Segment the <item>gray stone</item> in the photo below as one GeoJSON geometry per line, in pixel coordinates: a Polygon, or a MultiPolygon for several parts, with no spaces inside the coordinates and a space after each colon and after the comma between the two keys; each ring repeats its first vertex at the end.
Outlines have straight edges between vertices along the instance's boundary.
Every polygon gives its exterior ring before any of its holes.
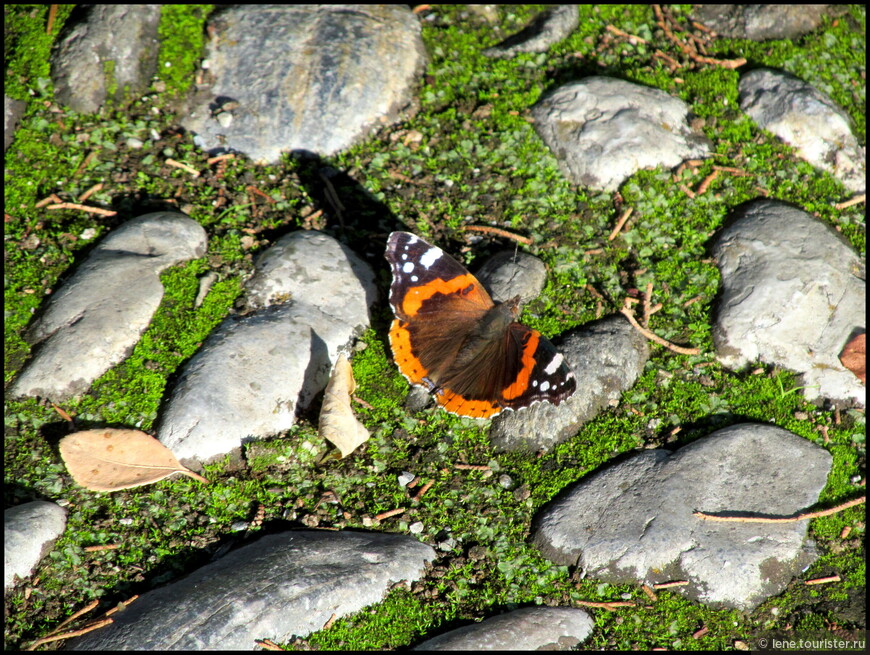
{"type": "Polygon", "coordinates": [[[133,94],[145,91],[157,69],[158,43],[158,28],[160,17],[160,5],[93,5],[87,9],[86,19],[74,24],[62,37],[52,58],[52,77],[55,87],[55,97],[62,103],[77,111],[91,113],[98,111],[109,96],[121,99],[126,88],[133,94]]]}
{"type": "Polygon", "coordinates": [[[545,52],[553,45],[569,36],[577,27],[579,23],[579,17],[577,5],[557,5],[546,10],[537,16],[531,23],[518,33],[509,37],[495,46],[484,50],[484,55],[496,57],[510,57],[521,52],[545,52]]]}
{"type": "Polygon", "coordinates": [[[227,8],[209,22],[214,34],[207,51],[208,73],[212,82],[197,92],[191,101],[188,115],[182,119],[184,127],[196,133],[196,143],[210,152],[231,148],[259,161],[274,162],[286,151],[305,151],[328,156],[345,149],[382,125],[394,123],[412,103],[412,88],[423,71],[426,58],[417,17],[403,5],[246,5],[227,8]]]}
{"type": "Polygon", "coordinates": [[[792,39],[818,28],[830,5],[816,5],[802,4],[786,5],[758,4],[756,5],[695,5],[692,14],[693,18],[716,32],[721,36],[759,41],[771,39],[792,39]]]}
{"type": "Polygon", "coordinates": [[[315,306],[336,319],[355,328],[366,328],[369,323],[368,309],[377,299],[377,289],[371,267],[346,246],[322,232],[299,230],[280,238],[256,260],[254,275],[245,284],[245,301],[247,309],[255,309],[291,300],[315,306]]]}
{"type": "Polygon", "coordinates": [[[742,424],[719,430],[672,453],[662,450],[647,450],[585,478],[542,509],[535,521],[534,542],[550,560],[560,564],[579,565],[590,578],[619,583],[655,584],[673,580],[689,580],[689,585],[674,588],[675,592],[707,604],[750,611],[770,596],[778,594],[817,556],[812,541],[807,539],[808,521],[781,523],[714,522],[692,515],[696,511],[744,515],[791,516],[814,505],[826,483],[833,459],[827,451],[798,436],[772,425],[742,424]]]}
{"type": "Polygon", "coordinates": [[[614,191],[631,175],[641,169],[658,167],[673,168],[686,159],[706,158],[712,147],[706,137],[692,133],[687,124],[688,107],[683,101],[659,90],[612,78],[594,76],[558,87],[544,96],[532,109],[536,131],[555,155],[563,174],[573,183],[605,191],[614,191]]]}
{"type": "Polygon", "coordinates": [[[774,200],[757,200],[735,211],[734,221],[717,237],[713,251],[722,275],[722,284],[713,337],[719,361],[728,368],[738,370],[757,360],[787,368],[803,375],[804,394],[809,401],[828,399],[838,404],[865,404],[865,386],[839,362],[839,355],[852,336],[866,328],[866,288],[862,261],[845,240],[827,225],[796,207],[774,200]]]}
{"type": "Polygon", "coordinates": [[[4,94],[4,151],[8,149],[14,137],[15,130],[26,109],[26,103],[9,97],[4,94]]]}
{"type": "Polygon", "coordinates": [[[228,318],[209,335],[199,352],[185,365],[160,422],[158,437],[182,462],[209,462],[240,447],[245,442],[279,434],[295,424],[297,410],[307,407],[315,395],[325,387],[334,361],[339,353],[347,351],[357,333],[310,304],[292,302],[266,309],[249,316],[228,318]]]}
{"type": "Polygon", "coordinates": [[[51,502],[43,501],[33,501],[4,510],[4,592],[14,587],[16,577],[22,579],[29,577],[44,556],[63,532],[66,524],[66,510],[51,502]]]}
{"type": "Polygon", "coordinates": [[[768,69],[758,69],[744,75],[739,84],[741,109],[757,122],[760,127],[771,132],[796,149],[799,156],[818,168],[827,171],[841,181],[851,192],[862,192],[866,187],[866,152],[852,132],[852,121],[846,112],[835,104],[828,96],[809,84],[787,73],[768,69]]]}
{"type": "Polygon", "coordinates": [[[413,650],[505,651],[556,650],[570,650],[586,639],[594,628],[594,621],[584,610],[571,608],[531,607],[516,610],[487,619],[479,623],[459,628],[421,643],[413,650]]]}
{"type": "Polygon", "coordinates": [[[297,411],[308,407],[316,395],[324,389],[338,354],[348,354],[353,341],[369,324],[369,307],[377,297],[372,269],[351,251],[324,233],[300,230],[284,237],[258,259],[254,276],[246,284],[248,308],[262,308],[244,317],[230,317],[209,335],[199,352],[185,366],[160,421],[158,437],[182,462],[208,462],[239,448],[244,442],[270,437],[288,429],[295,423],[297,411]]]}
{"type": "Polygon", "coordinates": [[[28,327],[27,340],[39,345],[29,363],[11,387],[12,396],[42,396],[58,401],[83,393],[93,381],[127,356],[147,327],[163,296],[159,273],[172,265],[204,255],[206,248],[206,233],[198,223],[178,212],[155,212],[130,220],[108,234],[92,251],[71,277],[50,297],[43,313],[28,327]]]}
{"type": "Polygon", "coordinates": [[[566,333],[556,345],[577,377],[577,388],[574,394],[558,406],[547,403],[537,403],[521,410],[503,412],[493,419],[489,438],[498,450],[518,450],[547,451],[576,433],[582,425],[595,417],[605,408],[617,405],[623,392],[633,385],[649,357],[649,347],[645,338],[620,316],[614,316],[581,327],[566,333]]]}
{"type": "Polygon", "coordinates": [[[303,531],[267,535],[195,571],[184,579],[145,594],[125,610],[114,615],[114,623],[71,642],[68,647],[73,650],[255,650],[257,639],[270,639],[278,643],[319,630],[334,615],[339,618],[380,600],[393,583],[403,580],[416,581],[424,571],[425,563],[436,558],[433,549],[407,536],[359,532],[303,531]]]}
{"type": "Polygon", "coordinates": [[[476,273],[477,279],[482,282],[495,302],[504,302],[518,295],[523,304],[537,297],[545,287],[547,275],[547,268],[540,259],[532,255],[517,251],[503,251],[495,255],[486,261],[476,273]]]}

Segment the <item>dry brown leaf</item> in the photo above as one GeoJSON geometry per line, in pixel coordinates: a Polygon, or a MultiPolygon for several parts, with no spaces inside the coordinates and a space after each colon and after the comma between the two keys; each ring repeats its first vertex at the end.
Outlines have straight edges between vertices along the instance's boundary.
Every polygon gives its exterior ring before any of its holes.
{"type": "Polygon", "coordinates": [[[146,485],[163,479],[175,473],[181,473],[203,482],[209,481],[181,465],[172,452],[156,439],[145,433],[137,430],[104,428],[77,432],[64,437],[59,444],[60,454],[75,482],[88,489],[96,491],[112,491],[146,485]]]}
{"type": "Polygon", "coordinates": [[[342,354],[337,360],[325,392],[320,415],[319,426],[320,435],[335,445],[340,450],[342,459],[350,454],[360,445],[370,438],[370,434],[354,415],[350,403],[351,395],[356,387],[350,364],[342,354]]]}
{"type": "Polygon", "coordinates": [[[866,384],[866,335],[863,333],[853,338],[845,347],[840,355],[840,360],[843,366],[855,374],[863,384],[866,384]]]}

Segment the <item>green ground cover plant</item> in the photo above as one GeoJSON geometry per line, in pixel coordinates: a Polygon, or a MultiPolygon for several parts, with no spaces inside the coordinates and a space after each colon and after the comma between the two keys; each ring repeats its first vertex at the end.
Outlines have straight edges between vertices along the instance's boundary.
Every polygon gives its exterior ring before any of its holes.
{"type": "MultiPolygon", "coordinates": [[[[174,206],[205,226],[210,241],[207,256],[164,272],[165,299],[131,355],[61,409],[75,420],[73,428],[49,402],[33,399],[5,401],[5,508],[42,497],[68,508],[68,528],[31,578],[6,595],[5,647],[16,650],[45,635],[94,598],[103,610],[206,563],[216,551],[280,526],[374,529],[402,533],[422,521],[420,539],[433,545],[447,533],[456,541],[424,579],[317,633],[285,645],[297,649],[377,649],[406,647],[439,630],[517,607],[631,600],[635,606],[591,610],[597,627],[584,649],[742,649],[767,630],[865,630],[864,512],[860,506],[810,523],[822,557],[790,589],[748,614],[705,607],[663,590],[654,603],[640,587],[591,581],[543,559],[528,539],[532,517],[553,495],[620,454],[651,447],[675,448],[732,423],[756,420],[785,428],[831,451],[835,464],[820,502],[828,507],[860,495],[865,473],[864,413],[807,405],[792,374],[762,364],[735,375],[716,364],[709,327],[720,278],[708,246],[733,206],[762,195],[793,202],[835,227],[863,254],[865,247],[864,205],[834,208],[849,195],[835,179],[798,159],[793,151],[739,112],[736,70],[689,62],[659,28],[651,5],[581,6],[578,30],[546,52],[493,61],[480,52],[525,25],[542,6],[499,6],[496,24],[462,5],[432,6],[421,23],[430,61],[419,91],[418,114],[315,166],[334,168],[336,191],[348,201],[347,229],[339,230],[313,180],[312,163],[286,156],[278,165],[255,166],[241,156],[214,166],[179,127],[174,103],[185,94],[200,61],[210,5],[163,6],[159,76],[147,93],[90,116],[57,105],[49,75],[49,51],[73,6],[60,4],[48,34],[48,5],[13,5],[5,7],[5,93],[28,104],[5,160],[5,380],[11,381],[30,355],[22,334],[38,307],[104,235],[129,217],[174,206]],[[403,405],[408,386],[391,361],[387,334],[392,312],[380,302],[352,363],[362,404],[353,408],[373,437],[346,460],[323,458],[329,447],[316,431],[316,408],[283,436],[246,446],[241,460],[228,457],[205,468],[208,486],[183,477],[112,494],[91,493],[73,483],[58,455],[57,441],[70,431],[105,426],[151,430],[179,369],[234,306],[255,255],[285,233],[302,227],[325,230],[364,253],[374,238],[363,228],[384,211],[471,265],[513,242],[468,236],[467,225],[495,226],[527,237],[548,268],[548,287],[524,309],[523,321],[550,336],[614,312],[651,282],[661,307],[650,328],[666,339],[700,348],[702,355],[678,355],[655,345],[643,375],[616,407],[605,412],[546,455],[494,452],[483,424],[434,409],[412,414],[403,405]],[[717,153],[680,180],[695,190],[717,165],[741,169],[746,175],[721,175],[693,198],[680,189],[670,170],[641,171],[613,194],[571,186],[534,130],[528,109],[550,88],[594,73],[657,87],[688,102],[717,153]],[[88,203],[118,211],[114,218],[35,206],[52,193],[71,202],[96,184],[104,184],[88,203]],[[395,479],[404,470],[433,485],[419,501],[411,501],[395,479]],[[200,305],[195,304],[201,277],[211,271],[217,279],[200,305]],[[627,206],[634,215],[615,240],[607,237],[627,206]],[[841,582],[808,588],[802,580],[837,574],[841,582]],[[204,172],[197,178],[164,163],[170,157],[204,172]],[[407,513],[378,522],[374,516],[402,505],[407,513]],[[671,70],[657,50],[684,64],[671,70]],[[457,463],[487,466],[486,470],[456,469],[457,463]],[[88,552],[86,546],[117,545],[116,549],[88,552]],[[262,507],[263,525],[250,527],[262,507]]],[[[707,55],[782,68],[821,88],[850,114],[862,143],[865,137],[865,7],[849,4],[810,35],[791,41],[712,40],[707,55]]],[[[372,260],[382,291],[390,284],[386,262],[372,260]]],[[[672,6],[676,22],[690,31],[688,6],[672,6]]]]}

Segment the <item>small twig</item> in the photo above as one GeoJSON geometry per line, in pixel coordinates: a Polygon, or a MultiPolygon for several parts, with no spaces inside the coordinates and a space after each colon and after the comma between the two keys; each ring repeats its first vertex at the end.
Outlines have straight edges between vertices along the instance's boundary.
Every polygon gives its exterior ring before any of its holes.
{"type": "Polygon", "coordinates": [[[50,635],[56,634],[68,625],[80,617],[96,608],[99,604],[100,600],[95,600],[76,612],[65,620],[50,633],[50,635]]]}
{"type": "Polygon", "coordinates": [[[608,240],[613,241],[620,232],[632,214],[633,212],[633,208],[629,206],[624,212],[617,222],[617,223],[613,230],[609,235],[608,240]]]}
{"type": "Polygon", "coordinates": [[[88,153],[74,173],[76,176],[85,170],[87,167],[96,156],[98,151],[94,150],[88,153]]]}
{"type": "Polygon", "coordinates": [[[688,186],[683,183],[678,185],[678,188],[684,192],[690,199],[695,199],[696,195],[688,186]]]}
{"type": "Polygon", "coordinates": [[[56,404],[52,402],[52,406],[59,415],[66,421],[70,423],[74,422],[72,417],[65,411],[56,404]]]}
{"type": "Polygon", "coordinates": [[[610,611],[614,611],[619,607],[631,607],[636,605],[633,601],[628,601],[599,602],[575,600],[575,604],[587,607],[600,608],[610,611]]]}
{"type": "Polygon", "coordinates": [[[513,240],[526,245],[531,245],[532,241],[530,238],[515,234],[499,228],[488,226],[478,226],[472,225],[462,228],[466,231],[472,231],[490,234],[513,240]]]}
{"type": "Polygon", "coordinates": [[[454,467],[455,469],[466,470],[477,470],[482,471],[489,470],[492,468],[487,465],[482,465],[460,464],[455,464],[454,467]]]}
{"type": "Polygon", "coordinates": [[[837,203],[833,205],[835,209],[841,210],[866,201],[866,194],[859,194],[848,200],[841,203],[837,203]]]}
{"type": "Polygon", "coordinates": [[[709,628],[705,626],[698,630],[692,635],[693,639],[699,639],[705,635],[709,632],[709,628]]]}
{"type": "Polygon", "coordinates": [[[49,10],[46,28],[46,34],[50,35],[52,32],[56,18],[58,8],[58,4],[52,4],[49,6],[49,10]]]}
{"type": "Polygon", "coordinates": [[[693,355],[697,355],[701,353],[700,349],[694,348],[689,348],[678,346],[662,338],[641,326],[637,321],[629,308],[623,307],[620,311],[638,331],[648,339],[671,350],[680,354],[693,355]]]}
{"type": "Polygon", "coordinates": [[[829,430],[828,425],[816,425],[816,430],[822,433],[823,437],[823,441],[824,445],[828,445],[830,443],[829,430]]]}
{"type": "Polygon", "coordinates": [[[652,6],[656,15],[657,23],[663,30],[667,38],[694,62],[720,66],[727,69],[732,69],[740,67],[747,63],[746,59],[741,57],[733,60],[720,60],[699,54],[693,45],[685,43],[677,38],[669,27],[668,22],[660,5],[654,4],[652,6]]]}
{"type": "Polygon", "coordinates": [[[433,485],[435,481],[429,481],[422,487],[420,489],[416,495],[411,499],[414,501],[419,501],[422,497],[433,485]]]}
{"type": "Polygon", "coordinates": [[[643,584],[641,588],[648,597],[654,602],[658,601],[658,597],[650,586],[643,584]]]}
{"type": "Polygon", "coordinates": [[[710,57],[706,57],[696,54],[691,58],[700,63],[704,63],[717,66],[728,69],[735,69],[747,64],[747,59],[742,57],[731,60],[721,60],[710,57]]]}
{"type": "Polygon", "coordinates": [[[100,628],[113,623],[113,619],[106,619],[77,630],[66,633],[52,635],[39,639],[28,646],[26,650],[34,650],[39,646],[52,642],[75,637],[83,635],[100,628]]]}
{"type": "Polygon", "coordinates": [[[398,508],[378,514],[372,518],[380,521],[397,515],[403,514],[407,510],[404,508],[398,508]]]}
{"type": "Polygon", "coordinates": [[[679,581],[674,581],[663,583],[654,584],[653,587],[655,589],[666,589],[676,587],[685,586],[689,584],[689,580],[677,580],[679,581]]]}
{"type": "Polygon", "coordinates": [[[850,526],[845,526],[839,535],[840,539],[844,539],[848,538],[849,534],[851,533],[852,527],[850,526]]]}
{"type": "Polygon", "coordinates": [[[653,56],[658,57],[664,60],[669,66],[672,72],[679,69],[682,66],[674,59],[660,50],[656,50],[653,56]]]}
{"type": "Polygon", "coordinates": [[[258,189],[252,185],[247,185],[246,190],[252,193],[260,196],[272,204],[275,204],[277,201],[269,195],[258,189]]]}
{"type": "Polygon", "coordinates": [[[53,193],[51,195],[35,204],[34,207],[36,208],[40,208],[44,207],[49,204],[54,203],[63,203],[62,199],[58,196],[53,193]]]}
{"type": "Polygon", "coordinates": [[[734,175],[746,177],[747,176],[751,176],[752,174],[740,169],[734,167],[730,167],[715,165],[713,165],[712,169],[719,171],[730,173],[734,175]]]}
{"type": "Polygon", "coordinates": [[[423,4],[419,5],[413,6],[412,13],[417,14],[421,13],[431,8],[431,5],[427,4],[423,4]]]}
{"type": "Polygon", "coordinates": [[[234,159],[236,157],[232,152],[228,154],[224,154],[209,158],[205,161],[209,165],[222,161],[234,159]]]}
{"type": "Polygon", "coordinates": [[[649,42],[644,39],[640,37],[623,31],[616,27],[612,25],[608,24],[606,27],[607,30],[615,34],[635,41],[641,43],[646,44],[649,42]]]}
{"type": "Polygon", "coordinates": [[[124,601],[121,602],[116,605],[108,610],[103,616],[108,617],[121,610],[127,607],[139,598],[139,595],[137,594],[124,601]]]}
{"type": "Polygon", "coordinates": [[[101,183],[97,183],[89,189],[82,194],[77,200],[80,204],[81,203],[85,202],[90,196],[99,191],[102,190],[104,185],[101,183]]]}
{"type": "Polygon", "coordinates": [[[115,216],[117,212],[110,210],[83,205],[75,203],[63,202],[58,204],[48,205],[46,209],[72,209],[79,210],[103,216],[115,216]]]}
{"type": "Polygon", "coordinates": [[[861,497],[847,502],[830,509],[799,514],[791,517],[761,517],[729,516],[713,515],[698,511],[693,513],[694,516],[708,520],[722,522],[742,522],[765,523],[786,523],[828,516],[865,502],[866,497],[861,497]]]}
{"type": "Polygon", "coordinates": [[[337,618],[337,613],[333,613],[331,616],[325,623],[321,629],[324,630],[329,629],[335,622],[337,618]]]}
{"type": "Polygon", "coordinates": [[[644,327],[648,327],[649,319],[652,312],[650,303],[652,296],[653,286],[653,282],[648,282],[644,293],[642,307],[643,305],[643,315],[642,324],[644,327]]]}
{"type": "Polygon", "coordinates": [[[702,299],[702,295],[698,295],[694,297],[683,303],[684,308],[688,307],[696,302],[700,301],[702,299]]]}
{"type": "Polygon", "coordinates": [[[375,408],[373,406],[355,395],[353,395],[353,400],[362,406],[370,410],[372,410],[375,408]]]}
{"type": "Polygon", "coordinates": [[[806,585],[812,585],[825,584],[833,582],[840,582],[841,580],[840,576],[837,574],[831,576],[804,581],[806,585]]]}
{"type": "Polygon", "coordinates": [[[713,170],[713,172],[711,173],[701,182],[696,191],[696,195],[703,195],[707,190],[709,186],[718,176],[720,171],[718,170],[713,170]]]}
{"type": "Polygon", "coordinates": [[[200,176],[200,172],[196,169],[186,164],[182,163],[168,157],[165,161],[166,164],[186,171],[192,174],[195,178],[200,176]]]}
{"type": "Polygon", "coordinates": [[[119,549],[117,548],[121,547],[117,544],[107,544],[103,545],[97,545],[85,547],[82,549],[86,552],[96,552],[119,549]]]}
{"type": "Polygon", "coordinates": [[[273,641],[269,639],[254,639],[255,643],[260,646],[265,650],[278,651],[283,651],[284,649],[273,641]]]}

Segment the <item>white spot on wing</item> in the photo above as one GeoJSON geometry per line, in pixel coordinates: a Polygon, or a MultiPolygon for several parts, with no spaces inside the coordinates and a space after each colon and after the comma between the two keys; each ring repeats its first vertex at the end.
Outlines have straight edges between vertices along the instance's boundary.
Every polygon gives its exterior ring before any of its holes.
{"type": "Polygon", "coordinates": [[[403,265],[401,270],[405,273],[407,274],[411,273],[414,269],[415,267],[413,263],[412,262],[408,262],[403,265]]]}
{"type": "Polygon", "coordinates": [[[563,356],[559,353],[557,353],[544,370],[544,373],[548,375],[552,375],[558,370],[561,365],[563,361],[563,356]]]}
{"type": "Polygon", "coordinates": [[[424,268],[428,269],[441,257],[442,253],[440,249],[433,247],[426,251],[420,259],[420,263],[424,268]]]}

